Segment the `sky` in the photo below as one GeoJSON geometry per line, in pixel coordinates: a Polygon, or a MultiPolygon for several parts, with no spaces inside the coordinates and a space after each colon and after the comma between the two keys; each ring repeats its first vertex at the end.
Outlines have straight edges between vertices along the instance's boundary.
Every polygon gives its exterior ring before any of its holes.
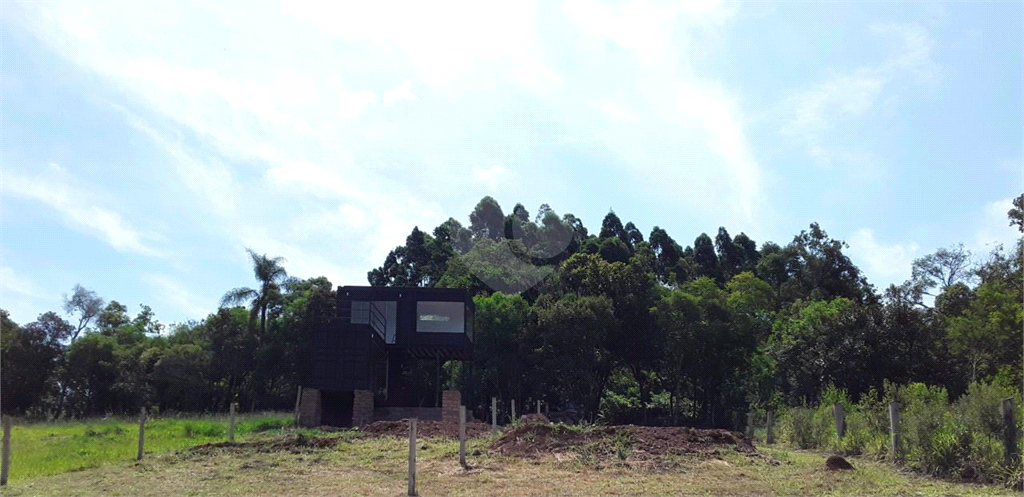
{"type": "Polygon", "coordinates": [[[288,273],[299,278],[326,276],[336,285],[358,285],[415,226],[429,231],[451,216],[468,226],[468,214],[482,197],[492,195],[508,213],[518,201],[534,213],[541,204],[578,217],[595,234],[609,209],[647,234],[657,224],[684,246],[719,228],[784,245],[813,222],[850,247],[845,251],[879,291],[909,278],[913,259],[962,242],[980,260],[1000,243],[1010,248],[1020,234],[1006,222],[1012,199],[1024,192],[1024,8],[1020,2],[330,2],[20,2],[0,1],[0,305],[21,325],[48,311],[61,311],[62,299],[77,283],[136,312],[146,303],[165,324],[205,318],[230,288],[255,285],[247,250],[284,258],[288,273]]]}

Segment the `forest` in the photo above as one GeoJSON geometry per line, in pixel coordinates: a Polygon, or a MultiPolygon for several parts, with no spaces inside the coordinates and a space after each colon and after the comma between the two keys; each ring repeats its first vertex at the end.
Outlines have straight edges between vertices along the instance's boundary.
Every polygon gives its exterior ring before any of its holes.
{"type": "MultiPolygon", "coordinates": [[[[593,231],[571,213],[560,215],[545,204],[534,215],[519,203],[507,215],[495,199],[485,196],[469,214],[467,226],[452,217],[429,232],[416,228],[367,275],[370,285],[466,288],[474,297],[476,308],[474,361],[444,363],[439,379],[445,388],[460,388],[467,406],[484,413],[491,397],[522,402],[574,403],[588,420],[601,422],[734,427],[736,412],[815,404],[825,391],[840,389],[854,401],[880,395],[887,385],[922,384],[944,389],[955,400],[977,382],[1021,390],[1024,242],[975,255],[961,245],[942,248],[913,262],[911,280],[877,290],[844,252],[847,246],[813,222],[787,243],[761,242],[722,227],[712,235],[701,233],[685,247],[657,225],[647,235],[610,211],[593,231]]],[[[203,320],[163,326],[147,304],[133,310],[77,284],[65,297],[63,308],[43,313],[33,323],[15,323],[0,309],[0,358],[3,413],[47,420],[134,413],[144,406],[156,412],[223,412],[234,401],[244,410],[292,409],[298,387],[310,372],[310,334],[335,313],[335,285],[324,277],[297,279],[286,274],[287,261],[249,249],[256,285],[226,290],[220,306],[203,320]]],[[[412,364],[404,374],[431,393],[439,386],[434,363],[412,364]]],[[[1024,194],[1007,214],[1009,223],[1024,232],[1024,194]]],[[[423,404],[434,403],[433,394],[424,394],[423,404]]]]}

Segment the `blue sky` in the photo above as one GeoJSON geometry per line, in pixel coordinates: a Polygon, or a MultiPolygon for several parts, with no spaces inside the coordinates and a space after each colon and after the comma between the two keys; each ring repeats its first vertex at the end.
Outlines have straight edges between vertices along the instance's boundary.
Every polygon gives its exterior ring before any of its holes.
{"type": "Polygon", "coordinates": [[[365,275],[416,226],[429,230],[452,215],[464,223],[479,198],[492,194],[508,212],[519,201],[532,211],[547,202],[559,213],[573,212],[594,232],[609,208],[647,233],[658,224],[684,246],[719,227],[782,245],[815,220],[833,237],[849,242],[848,254],[878,289],[908,279],[913,259],[960,242],[982,258],[997,244],[1012,245],[1016,235],[1005,219],[1012,198],[1024,192],[1023,8],[1019,2],[795,2],[621,3],[617,2],[309,3],[90,2],[0,3],[0,305],[20,324],[59,306],[77,282],[136,311],[144,302],[164,324],[203,318],[229,288],[253,284],[245,247],[287,259],[285,266],[294,277],[328,276],[334,284],[366,284],[365,275]]]}

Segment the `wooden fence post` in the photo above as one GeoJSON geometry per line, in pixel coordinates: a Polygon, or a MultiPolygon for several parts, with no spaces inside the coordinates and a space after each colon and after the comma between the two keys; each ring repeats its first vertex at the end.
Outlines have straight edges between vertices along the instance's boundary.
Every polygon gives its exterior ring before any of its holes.
{"type": "Polygon", "coordinates": [[[232,402],[230,405],[230,410],[229,433],[229,442],[233,443],[235,438],[235,418],[237,406],[237,402],[232,402]]]}
{"type": "Polygon", "coordinates": [[[537,402],[537,414],[541,414],[541,400],[538,399],[537,402]]]}
{"type": "Polygon", "coordinates": [[[8,480],[10,464],[10,449],[11,427],[11,420],[9,416],[3,416],[2,458],[0,472],[0,485],[6,485],[8,480]]]}
{"type": "Polygon", "coordinates": [[[460,449],[459,453],[460,461],[460,465],[465,469],[469,469],[466,460],[466,406],[460,406],[459,430],[460,442],[460,449]]]}
{"type": "Polygon", "coordinates": [[[840,441],[844,437],[846,428],[845,421],[845,414],[843,406],[839,403],[835,403],[833,406],[833,411],[835,423],[837,437],[840,441]]]}
{"type": "Polygon", "coordinates": [[[773,427],[775,419],[774,418],[774,410],[769,410],[767,414],[767,428],[766,443],[770,445],[774,443],[774,438],[773,427]]]}
{"type": "Polygon", "coordinates": [[[1012,464],[1015,455],[1020,456],[1016,453],[1017,447],[1017,426],[1014,421],[1014,414],[1015,408],[1012,397],[1002,399],[1002,414],[1004,427],[1005,464],[1008,466],[1012,464]]]}
{"type": "Polygon", "coordinates": [[[142,460],[144,453],[145,426],[146,416],[146,410],[143,406],[140,410],[139,425],[139,432],[138,445],[137,460],[142,460]]]}
{"type": "Polygon", "coordinates": [[[891,446],[894,461],[899,461],[901,458],[901,453],[902,449],[901,445],[900,430],[899,403],[894,402],[889,405],[890,428],[891,436],[892,437],[891,446]]]}
{"type": "Polygon", "coordinates": [[[295,404],[294,415],[294,426],[298,427],[299,423],[300,411],[302,391],[303,386],[299,386],[296,391],[298,391],[295,404]]]}
{"type": "Polygon", "coordinates": [[[492,415],[492,431],[497,431],[497,404],[496,397],[492,397],[491,407],[492,415]]]}
{"type": "Polygon", "coordinates": [[[511,399],[511,420],[513,423],[516,419],[516,408],[515,399],[511,399]]]}
{"type": "Polygon", "coordinates": [[[746,434],[748,439],[752,442],[754,435],[754,412],[748,412],[746,416],[746,434]]]}
{"type": "Polygon", "coordinates": [[[416,495],[416,432],[417,421],[415,417],[410,420],[409,448],[408,469],[408,486],[407,495],[410,497],[415,497],[416,495]]]}

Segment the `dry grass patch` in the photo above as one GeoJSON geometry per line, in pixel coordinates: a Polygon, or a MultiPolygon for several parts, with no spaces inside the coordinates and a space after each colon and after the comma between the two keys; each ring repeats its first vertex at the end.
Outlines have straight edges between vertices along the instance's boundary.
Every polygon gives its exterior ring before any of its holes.
{"type": "MultiPolygon", "coordinates": [[[[1001,487],[949,483],[899,471],[884,463],[853,459],[855,472],[831,472],[824,470],[823,455],[779,449],[761,449],[761,453],[722,449],[699,452],[638,457],[570,450],[525,458],[502,455],[487,448],[497,439],[488,437],[469,440],[470,466],[466,471],[458,464],[458,441],[450,438],[420,439],[418,454],[418,488],[420,495],[625,495],[629,494],[718,495],[1013,495],[1001,487]]],[[[405,495],[408,441],[397,437],[370,437],[350,432],[304,435],[301,441],[295,433],[255,435],[244,444],[212,444],[149,458],[139,463],[122,463],[98,468],[12,482],[3,495],[405,495]]]]}

